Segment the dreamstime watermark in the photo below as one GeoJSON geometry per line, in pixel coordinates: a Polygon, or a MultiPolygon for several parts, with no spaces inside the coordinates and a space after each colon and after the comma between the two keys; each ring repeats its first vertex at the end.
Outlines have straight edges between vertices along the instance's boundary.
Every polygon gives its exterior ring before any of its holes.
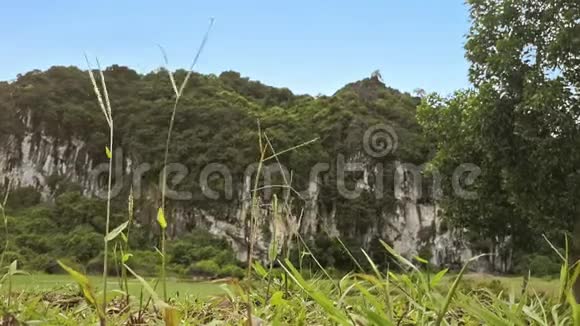
{"type": "MultiPolygon", "coordinates": [[[[430,197],[436,200],[443,197],[442,182],[444,176],[437,170],[427,164],[418,165],[394,160],[399,143],[399,139],[394,127],[388,124],[378,124],[367,129],[362,137],[362,146],[364,153],[348,157],[339,153],[332,162],[320,162],[313,165],[308,172],[308,181],[303,191],[288,187],[287,182],[293,178],[289,168],[279,162],[263,162],[260,172],[259,189],[252,189],[260,163],[249,164],[244,170],[243,175],[233,173],[232,168],[222,163],[208,163],[194,174],[186,165],[179,163],[171,163],[154,173],[153,164],[141,163],[135,166],[129,160],[125,160],[122,149],[115,150],[113,154],[114,165],[111,197],[118,196],[129,182],[133,189],[134,198],[138,199],[143,196],[144,180],[158,179],[159,190],[163,187],[164,175],[166,175],[166,195],[169,200],[186,201],[194,198],[194,192],[210,200],[224,199],[229,201],[235,197],[235,184],[243,186],[242,192],[247,194],[254,190],[259,190],[264,199],[269,199],[274,192],[281,189],[286,197],[292,192],[304,199],[315,197],[322,187],[334,187],[341,197],[348,200],[359,198],[365,192],[370,193],[378,200],[383,199],[387,193],[393,193],[397,198],[408,197],[418,199],[425,198],[424,186],[428,185],[430,197]],[[183,189],[186,184],[194,184],[197,189],[183,189]],[[429,183],[424,185],[425,175],[429,175],[429,183]],[[386,182],[393,192],[387,192],[386,182]]],[[[477,194],[473,189],[474,183],[482,171],[476,164],[465,163],[456,167],[451,176],[452,195],[463,199],[472,200],[477,198],[477,194]]],[[[91,172],[91,176],[97,183],[96,196],[107,199],[108,193],[103,185],[109,173],[109,163],[103,163],[96,166],[91,172]]]]}

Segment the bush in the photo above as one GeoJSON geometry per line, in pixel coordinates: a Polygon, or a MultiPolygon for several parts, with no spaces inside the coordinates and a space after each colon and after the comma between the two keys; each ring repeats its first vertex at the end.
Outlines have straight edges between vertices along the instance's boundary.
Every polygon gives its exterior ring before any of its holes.
{"type": "Polygon", "coordinates": [[[34,255],[28,259],[26,268],[29,270],[47,273],[55,269],[57,264],[55,259],[51,256],[47,255],[34,255]]]}
{"type": "Polygon", "coordinates": [[[151,276],[158,275],[160,271],[160,264],[161,258],[157,252],[149,251],[143,251],[137,250],[137,251],[130,252],[134,255],[128,260],[127,265],[142,276],[151,276]]]}
{"type": "Polygon", "coordinates": [[[220,267],[215,261],[211,260],[203,260],[192,265],[187,271],[188,274],[193,275],[200,275],[204,276],[213,277],[217,276],[220,272],[220,267]]]}
{"type": "MultiPolygon", "coordinates": [[[[6,251],[4,254],[4,265],[8,265],[14,261],[14,260],[18,261],[18,266],[21,266],[25,264],[25,260],[24,262],[25,257],[18,252],[14,251],[6,251]]],[[[0,267],[4,267],[6,266],[2,266],[0,267]]]]}
{"type": "Polygon", "coordinates": [[[516,273],[524,275],[530,272],[532,276],[538,276],[538,277],[554,275],[558,274],[560,271],[560,263],[548,256],[542,255],[535,254],[531,255],[524,255],[517,259],[514,269],[516,273]]]}
{"type": "Polygon", "coordinates": [[[168,262],[176,272],[180,270],[179,266],[187,269],[187,273],[192,272],[205,274],[208,271],[199,271],[195,270],[195,265],[204,262],[203,264],[210,264],[206,261],[211,261],[217,264],[218,268],[211,271],[217,275],[220,269],[219,266],[237,265],[238,262],[231,247],[222,239],[218,238],[203,230],[196,230],[176,240],[170,242],[167,251],[169,254],[168,262]]]}
{"type": "Polygon", "coordinates": [[[238,266],[229,264],[221,268],[219,275],[221,277],[230,277],[243,278],[245,274],[244,270],[238,266]]]}
{"type": "Polygon", "coordinates": [[[70,236],[66,243],[66,244],[69,249],[68,254],[76,258],[76,260],[82,263],[86,263],[99,254],[102,249],[103,235],[96,232],[94,230],[90,225],[80,225],[70,232],[70,236]]]}
{"type": "MultiPolygon", "coordinates": [[[[40,271],[48,273],[62,273],[61,268],[56,264],[57,259],[66,259],[80,270],[95,274],[102,274],[103,262],[103,236],[105,207],[102,201],[83,197],[80,193],[68,192],[57,197],[53,205],[42,205],[11,211],[12,215],[8,216],[8,237],[10,248],[6,255],[5,264],[18,259],[19,267],[31,271],[40,271]]],[[[168,271],[174,275],[184,276],[191,272],[210,276],[225,275],[240,275],[240,271],[236,269],[239,263],[227,241],[216,237],[205,230],[196,230],[168,243],[168,271]]],[[[130,252],[134,255],[128,260],[128,265],[141,275],[146,276],[158,275],[161,261],[159,254],[151,250],[143,251],[137,250],[130,252]]],[[[145,226],[136,224],[131,230],[130,248],[139,248],[145,243],[151,241],[150,230],[145,226]]],[[[109,273],[116,273],[121,266],[115,264],[115,258],[110,251],[109,266],[109,273]]],[[[127,217],[120,214],[112,216],[111,226],[119,225],[127,217]]],[[[32,189],[22,188],[17,191],[22,194],[24,202],[31,196],[32,189]]],[[[0,247],[7,241],[5,232],[0,231],[0,247]]]]}
{"type": "Polygon", "coordinates": [[[532,274],[536,276],[545,276],[558,274],[560,271],[560,264],[555,262],[547,256],[540,255],[536,255],[531,259],[530,263],[529,268],[532,274]]]}
{"type": "Polygon", "coordinates": [[[40,203],[41,198],[41,194],[33,187],[20,187],[12,190],[8,198],[7,207],[11,209],[18,209],[31,207],[36,205],[40,203]]]}

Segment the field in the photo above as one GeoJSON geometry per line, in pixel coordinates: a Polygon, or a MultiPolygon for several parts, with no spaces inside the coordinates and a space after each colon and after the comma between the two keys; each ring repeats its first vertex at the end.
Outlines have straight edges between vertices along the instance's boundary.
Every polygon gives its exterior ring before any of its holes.
{"type": "MultiPolygon", "coordinates": [[[[78,286],[70,276],[63,274],[59,275],[49,274],[32,274],[30,275],[16,275],[13,279],[13,290],[17,291],[34,292],[42,292],[54,290],[61,288],[74,287],[78,286]]],[[[213,296],[227,294],[220,283],[191,281],[172,278],[168,278],[167,288],[169,296],[191,296],[203,299],[213,296]]],[[[507,291],[512,291],[517,292],[522,286],[522,277],[516,277],[494,276],[482,274],[466,274],[463,282],[483,286],[489,285],[495,280],[499,281],[503,288],[507,291]]],[[[537,292],[552,295],[556,293],[559,285],[557,279],[531,278],[529,287],[537,292]]],[[[128,281],[130,294],[137,297],[140,293],[141,285],[138,280],[131,279],[128,281]]],[[[110,277],[108,283],[110,290],[120,290],[119,282],[114,277],[110,277]]],[[[101,276],[88,276],[92,284],[98,284],[101,280],[101,276]]],[[[452,279],[446,276],[445,281],[451,283],[452,279]]]]}
{"type": "MultiPolygon", "coordinates": [[[[77,287],[76,283],[69,275],[37,274],[29,275],[16,275],[13,279],[13,288],[15,291],[38,292],[42,292],[49,291],[61,288],[77,287]]],[[[171,297],[178,296],[192,296],[202,298],[225,293],[220,284],[207,282],[198,282],[168,278],[167,289],[168,293],[171,297]]],[[[137,296],[140,294],[141,284],[133,278],[128,281],[130,295],[137,296]]],[[[119,282],[114,277],[110,277],[108,281],[108,288],[114,291],[120,289],[119,282]]],[[[92,284],[100,284],[102,277],[98,276],[88,276],[92,284]]]]}
{"type": "MultiPolygon", "coordinates": [[[[481,320],[500,325],[512,325],[511,321],[520,320],[539,325],[568,325],[572,322],[567,305],[557,304],[560,286],[558,279],[530,278],[526,286],[522,277],[510,277],[481,274],[430,274],[414,271],[404,274],[350,274],[341,279],[328,279],[321,275],[305,281],[289,264],[288,279],[278,273],[270,275],[257,264],[255,277],[251,283],[234,281],[228,283],[198,282],[168,278],[167,288],[170,306],[157,299],[149,301],[149,294],[143,289],[144,300],[139,299],[143,288],[143,282],[133,278],[128,279],[131,305],[125,305],[126,294],[119,285],[118,279],[110,276],[108,284],[110,301],[107,310],[109,324],[147,325],[168,324],[198,325],[202,324],[223,325],[245,325],[250,317],[254,322],[250,325],[278,324],[321,325],[349,324],[374,325],[392,325],[388,320],[397,320],[399,325],[431,324],[441,315],[443,324],[454,324],[460,319],[467,325],[478,325],[481,320]],[[172,324],[167,319],[169,306],[182,322],[172,324]],[[248,317],[247,302],[252,302],[252,316],[248,317]],[[552,310],[552,315],[541,315],[541,310],[552,310]],[[462,280],[455,286],[455,281],[459,276],[462,280]]],[[[28,324],[57,325],[94,325],[99,319],[87,296],[83,297],[76,282],[68,275],[30,274],[32,275],[12,275],[12,289],[8,290],[5,282],[2,288],[3,299],[12,290],[13,304],[5,315],[2,325],[18,325],[10,322],[12,317],[28,324]]],[[[90,284],[98,285],[103,279],[98,276],[87,276],[90,284]]],[[[152,279],[146,281],[153,286],[156,282],[152,279]]],[[[95,294],[101,293],[98,288],[94,288],[95,294]]]]}

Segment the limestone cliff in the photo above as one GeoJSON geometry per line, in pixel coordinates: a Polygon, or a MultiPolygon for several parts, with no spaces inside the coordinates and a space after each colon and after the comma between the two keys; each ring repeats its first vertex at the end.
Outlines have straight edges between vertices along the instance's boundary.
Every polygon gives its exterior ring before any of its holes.
{"type": "MultiPolygon", "coordinates": [[[[274,224],[270,204],[272,196],[260,196],[257,254],[264,258],[272,234],[282,241],[298,231],[307,241],[323,237],[339,237],[357,247],[369,249],[382,239],[393,245],[397,251],[408,257],[419,255],[438,265],[459,265],[472,255],[461,230],[451,230],[441,222],[440,213],[431,194],[421,195],[423,184],[416,182],[416,171],[406,171],[408,166],[420,165],[428,161],[431,147],[415,117],[418,98],[385,86],[376,76],[346,85],[332,96],[295,95],[288,90],[271,87],[241,77],[238,73],[226,72],[219,76],[194,73],[176,117],[169,162],[177,162],[188,169],[189,173],[180,186],[192,192],[181,200],[170,200],[166,215],[170,218],[169,237],[176,237],[194,228],[202,228],[228,239],[240,259],[245,261],[254,175],[246,173],[258,157],[256,120],[278,151],[317,138],[315,142],[279,157],[299,189],[289,197],[288,207],[292,214],[274,224]],[[225,174],[208,183],[200,182],[200,174],[212,164],[225,174]],[[359,170],[345,176],[340,169],[345,164],[353,164],[359,170]],[[213,186],[221,199],[209,198],[204,192],[213,186]],[[391,138],[376,138],[369,131],[386,131],[391,138]],[[320,162],[327,170],[318,174],[311,173],[320,162]]],[[[64,189],[66,184],[73,184],[87,196],[98,196],[102,192],[107,165],[104,150],[108,136],[103,129],[106,123],[100,114],[86,72],[74,67],[54,67],[46,71],[34,71],[24,74],[12,83],[0,83],[0,185],[10,181],[13,187],[33,187],[41,193],[43,200],[50,201],[64,189]]],[[[131,184],[138,193],[137,217],[143,225],[155,224],[155,213],[159,204],[159,177],[173,98],[167,74],[162,71],[140,74],[126,67],[110,66],[104,71],[110,90],[116,129],[114,157],[116,199],[122,201],[131,184]],[[143,178],[139,171],[150,171],[143,178]]],[[[285,202],[285,195],[278,193],[280,201],[285,202]]],[[[185,71],[178,71],[176,75],[183,78],[185,71]]],[[[278,165],[271,161],[269,167],[278,165]]]]}
{"type": "MultiPolygon", "coordinates": [[[[472,255],[466,243],[462,239],[462,233],[457,230],[442,230],[437,206],[431,201],[425,201],[418,197],[419,191],[403,166],[397,163],[398,168],[393,191],[396,199],[395,209],[375,216],[362,239],[363,246],[368,245],[373,238],[381,238],[392,244],[395,249],[405,256],[410,257],[427,253],[432,263],[438,265],[459,265],[472,255]]],[[[27,129],[23,137],[19,138],[13,136],[3,140],[4,145],[0,149],[0,170],[4,176],[2,183],[9,179],[14,187],[32,186],[40,192],[44,200],[50,200],[55,190],[50,180],[57,176],[80,184],[86,195],[95,195],[100,185],[91,172],[94,167],[94,160],[86,150],[86,144],[81,140],[73,139],[63,142],[53,137],[48,136],[41,130],[33,130],[31,123],[26,122],[27,129]]],[[[192,226],[205,228],[213,234],[227,239],[241,260],[247,260],[248,216],[251,206],[251,176],[246,176],[239,182],[241,191],[235,194],[236,200],[219,215],[207,210],[184,203],[173,205],[168,215],[172,217],[173,222],[169,230],[172,235],[176,235],[192,226]]],[[[324,233],[330,236],[347,236],[337,230],[336,211],[336,203],[322,203],[320,199],[321,192],[320,179],[310,181],[303,197],[304,203],[300,206],[303,210],[273,225],[271,213],[268,209],[263,209],[259,221],[256,252],[259,257],[265,257],[270,239],[274,231],[280,242],[287,240],[288,236],[294,232],[299,232],[306,238],[314,236],[318,233],[324,233]]],[[[368,177],[377,171],[366,170],[358,186],[369,193],[373,188],[368,183],[368,177]]],[[[155,202],[157,194],[153,191],[145,190],[144,201],[155,202]]],[[[141,217],[153,213],[143,208],[138,208],[141,217]]],[[[123,164],[130,167],[131,162],[127,160],[123,164]]]]}

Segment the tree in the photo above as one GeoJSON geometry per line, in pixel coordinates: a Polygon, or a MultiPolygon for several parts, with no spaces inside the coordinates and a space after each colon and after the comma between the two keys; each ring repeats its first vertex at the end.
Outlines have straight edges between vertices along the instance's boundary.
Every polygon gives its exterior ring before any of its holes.
{"type": "MultiPolygon", "coordinates": [[[[573,223],[580,223],[580,176],[577,169],[580,164],[580,65],[580,4],[575,0],[552,0],[548,1],[526,0],[470,0],[471,27],[466,46],[466,55],[470,62],[470,79],[474,87],[474,99],[457,96],[445,105],[444,111],[425,100],[423,107],[425,117],[432,115],[440,119],[452,109],[452,101],[461,101],[463,108],[458,111],[460,116],[469,110],[476,113],[478,121],[461,128],[448,122],[437,130],[440,149],[436,161],[441,165],[453,162],[463,145],[468,144],[476,149],[474,154],[484,170],[476,186],[492,185],[501,196],[492,197],[486,190],[480,200],[483,207],[506,207],[508,215],[500,219],[500,225],[514,224],[501,219],[516,217],[518,227],[527,227],[534,237],[545,232],[551,239],[560,238],[562,231],[573,231],[573,223]],[[448,132],[445,127],[456,133],[453,137],[444,135],[448,132]]],[[[467,222],[472,223],[482,211],[470,215],[467,222]]],[[[456,208],[463,203],[459,201],[450,205],[456,208]]],[[[511,235],[520,234],[513,229],[511,235]]]]}
{"type": "Polygon", "coordinates": [[[471,61],[470,78],[479,93],[482,115],[481,144],[486,154],[501,166],[502,182],[519,214],[530,216],[531,227],[546,233],[552,238],[558,237],[562,230],[573,231],[573,223],[580,223],[580,207],[578,203],[580,192],[578,167],[580,163],[580,95],[579,91],[580,81],[580,23],[580,4],[574,0],[537,1],[533,0],[504,1],[470,0],[472,25],[466,46],[467,58],[471,61]]]}

